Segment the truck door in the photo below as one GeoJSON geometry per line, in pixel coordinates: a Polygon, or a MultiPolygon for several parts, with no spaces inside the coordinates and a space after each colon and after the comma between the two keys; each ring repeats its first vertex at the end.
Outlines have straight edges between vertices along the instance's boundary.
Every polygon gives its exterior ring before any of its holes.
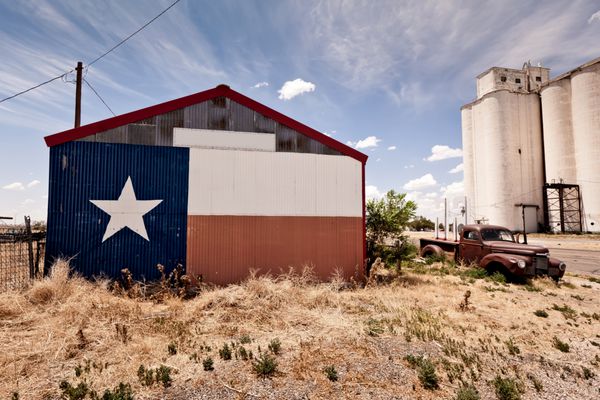
{"type": "Polygon", "coordinates": [[[479,232],[475,230],[465,230],[463,233],[463,237],[461,241],[459,246],[460,250],[460,256],[465,263],[478,262],[481,257],[482,248],[483,246],[480,239],[479,232]]]}

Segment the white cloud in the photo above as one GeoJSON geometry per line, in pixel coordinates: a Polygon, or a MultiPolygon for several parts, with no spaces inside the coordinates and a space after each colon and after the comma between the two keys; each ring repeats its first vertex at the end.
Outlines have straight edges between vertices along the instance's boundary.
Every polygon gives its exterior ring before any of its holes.
{"type": "Polygon", "coordinates": [[[32,188],[40,184],[41,182],[38,180],[34,180],[32,181],[27,184],[27,188],[32,188]]]}
{"type": "Polygon", "coordinates": [[[413,164],[409,164],[411,165],[406,165],[405,164],[404,169],[411,169],[415,167],[413,164]]]}
{"type": "Polygon", "coordinates": [[[25,189],[23,183],[19,182],[15,182],[6,185],[2,187],[2,189],[20,191],[25,189]]]}
{"type": "Polygon", "coordinates": [[[265,81],[262,82],[259,82],[255,84],[255,85],[251,87],[253,88],[257,88],[268,87],[269,85],[269,83],[265,81]]]}
{"type": "Polygon", "coordinates": [[[380,192],[376,186],[372,185],[367,185],[365,188],[365,194],[367,199],[380,199],[383,195],[384,194],[380,192]]]}
{"type": "Polygon", "coordinates": [[[464,165],[462,162],[455,167],[448,172],[452,174],[462,172],[464,169],[464,165]]]}
{"type": "Polygon", "coordinates": [[[316,88],[315,84],[303,80],[299,78],[292,81],[286,81],[278,92],[279,94],[279,99],[284,100],[289,100],[301,94],[309,92],[313,92],[316,88]]]}
{"type": "Polygon", "coordinates": [[[588,19],[588,24],[590,24],[595,20],[599,21],[600,23],[600,10],[596,12],[588,19]]]}
{"type": "Polygon", "coordinates": [[[437,161],[451,158],[462,157],[462,149],[458,148],[452,148],[448,146],[444,145],[434,145],[431,150],[432,154],[425,159],[428,161],[437,161]]]}
{"type": "Polygon", "coordinates": [[[412,191],[429,187],[437,185],[437,183],[432,174],[428,173],[419,178],[411,180],[402,187],[407,190],[411,190],[412,191]]]}
{"type": "Polygon", "coordinates": [[[396,150],[396,146],[390,146],[386,149],[390,151],[396,150]]]}
{"type": "Polygon", "coordinates": [[[425,195],[426,198],[436,198],[438,195],[438,193],[436,192],[430,192],[425,195]]]}
{"type": "Polygon", "coordinates": [[[349,146],[354,147],[357,149],[362,149],[366,148],[377,147],[379,142],[382,140],[380,139],[375,136],[370,136],[366,138],[358,141],[358,142],[347,141],[346,144],[349,146]]]}
{"type": "Polygon", "coordinates": [[[457,182],[453,182],[448,185],[441,188],[440,192],[442,196],[449,199],[453,199],[459,197],[464,197],[464,181],[459,181],[457,182]]]}

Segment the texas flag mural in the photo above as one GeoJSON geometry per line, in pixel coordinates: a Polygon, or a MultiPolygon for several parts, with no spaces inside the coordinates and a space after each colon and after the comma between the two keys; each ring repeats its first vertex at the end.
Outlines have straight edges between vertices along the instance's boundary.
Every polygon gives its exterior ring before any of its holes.
{"type": "Polygon", "coordinates": [[[348,277],[362,273],[363,242],[362,163],[352,158],[334,155],[275,152],[274,135],[185,130],[177,128],[173,147],[87,142],[67,142],[50,149],[50,184],[46,259],[48,265],[58,257],[70,258],[72,267],[85,276],[119,277],[121,269],[128,268],[136,279],[156,279],[160,275],[155,265],[163,264],[169,272],[180,263],[188,273],[205,281],[222,284],[241,281],[252,271],[275,274],[293,268],[312,267],[320,278],[326,279],[336,272],[348,277]]]}

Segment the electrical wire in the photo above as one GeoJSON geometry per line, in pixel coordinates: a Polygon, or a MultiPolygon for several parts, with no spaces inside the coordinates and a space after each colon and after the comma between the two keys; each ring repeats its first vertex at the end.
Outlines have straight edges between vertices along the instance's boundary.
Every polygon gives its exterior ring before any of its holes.
{"type": "MultiPolygon", "coordinates": [[[[138,33],[144,29],[156,20],[182,0],[176,0],[169,6],[137,30],[122,40],[117,44],[101,55],[86,65],[86,74],[88,68],[95,63],[116,49],[138,33]]],[[[1,103],[14,98],[45,85],[54,81],[62,78],[74,71],[76,69],[72,69],[62,74],[57,76],[56,76],[46,81],[27,89],[0,100],[0,104],[1,103]]]]}
{"type": "Polygon", "coordinates": [[[169,6],[156,16],[141,27],[137,30],[128,36],[103,54],[87,64],[87,68],[88,68],[95,63],[116,49],[145,28],[181,1],[182,0],[176,0],[169,6]]]}
{"type": "Polygon", "coordinates": [[[83,80],[89,87],[94,93],[101,101],[112,114],[113,116],[117,116],[116,115],[104,100],[100,95],[85,78],[83,80]]]}

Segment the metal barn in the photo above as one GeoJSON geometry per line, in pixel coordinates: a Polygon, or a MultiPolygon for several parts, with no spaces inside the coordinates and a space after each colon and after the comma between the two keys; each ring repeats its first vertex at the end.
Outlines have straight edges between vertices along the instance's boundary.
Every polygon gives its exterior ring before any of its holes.
{"type": "Polygon", "coordinates": [[[364,173],[367,156],[221,84],[213,89],[45,137],[50,150],[50,180],[48,213],[47,264],[58,257],[69,257],[74,268],[85,276],[119,277],[121,268],[128,268],[137,279],[156,279],[159,275],[155,265],[162,264],[169,270],[182,263],[188,273],[211,283],[224,284],[240,281],[253,271],[276,274],[281,271],[310,265],[321,279],[327,279],[337,270],[347,277],[362,276],[365,256],[364,173]]]}

